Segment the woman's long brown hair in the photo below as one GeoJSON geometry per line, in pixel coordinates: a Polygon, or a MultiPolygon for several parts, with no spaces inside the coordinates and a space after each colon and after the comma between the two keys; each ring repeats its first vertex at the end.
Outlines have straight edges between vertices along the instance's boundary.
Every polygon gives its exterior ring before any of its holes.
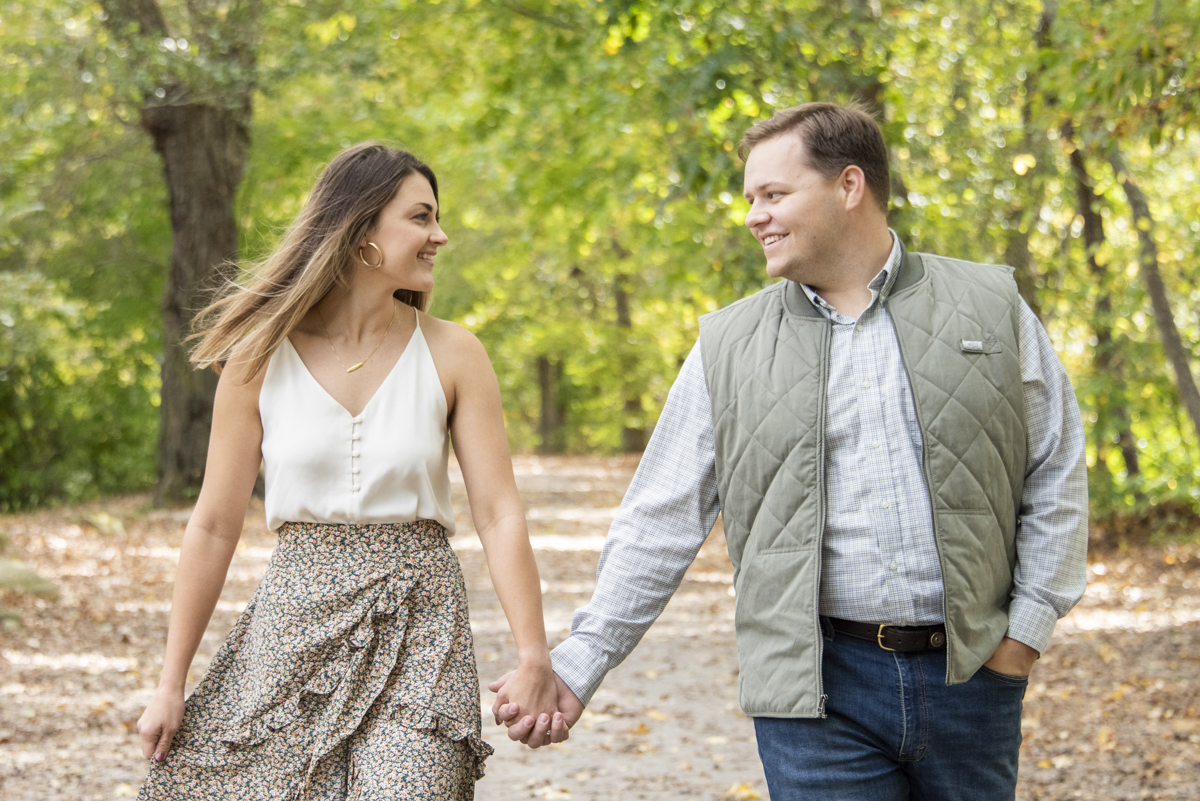
{"type": "MultiPolygon", "coordinates": [[[[350,147],[337,155],[320,176],[306,204],[275,251],[246,270],[247,278],[243,283],[230,283],[217,299],[196,315],[190,340],[199,340],[189,356],[193,367],[218,369],[231,359],[247,364],[246,381],[265,368],[273,352],[307,313],[336,285],[345,282],[345,273],[359,257],[358,248],[365,235],[376,225],[380,212],[395,195],[404,179],[415,173],[427,178],[437,199],[439,189],[433,171],[413,155],[372,141],[350,147]]],[[[399,289],[394,297],[423,311],[428,306],[428,293],[399,289]]]]}

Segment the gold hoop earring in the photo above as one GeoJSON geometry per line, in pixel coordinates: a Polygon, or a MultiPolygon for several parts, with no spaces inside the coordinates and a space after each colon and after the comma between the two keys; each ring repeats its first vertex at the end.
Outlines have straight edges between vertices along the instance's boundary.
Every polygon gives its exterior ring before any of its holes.
{"type": "Polygon", "coordinates": [[[384,255],[378,245],[372,242],[367,242],[366,245],[374,248],[380,257],[379,261],[374,264],[369,263],[363,256],[363,250],[365,246],[360,246],[358,253],[360,261],[369,269],[377,269],[382,266],[384,259],[384,255]]]}

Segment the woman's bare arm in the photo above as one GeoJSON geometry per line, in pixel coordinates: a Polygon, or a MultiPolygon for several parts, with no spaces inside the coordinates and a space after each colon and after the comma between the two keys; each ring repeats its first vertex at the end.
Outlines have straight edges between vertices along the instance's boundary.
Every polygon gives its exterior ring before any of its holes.
{"type": "Polygon", "coordinates": [[[205,475],[199,498],[185,530],[175,582],[163,670],[155,696],[138,723],[143,756],[164,760],[182,718],[184,690],[190,665],[224,586],[227,571],[242,529],[246,511],[261,461],[262,428],[258,410],[258,396],[263,374],[246,384],[240,364],[223,371],[216,393],[205,475]]]}
{"type": "Polygon", "coordinates": [[[521,713],[555,730],[556,742],[566,739],[567,729],[557,711],[557,693],[545,634],[540,581],[512,468],[511,455],[504,426],[499,386],[485,349],[473,335],[455,324],[435,321],[436,334],[430,339],[445,385],[450,384],[447,399],[453,398],[450,426],[453,444],[464,477],[473,520],[485,553],[492,582],[513,633],[518,653],[518,668],[504,688],[507,698],[520,706],[521,713]]]}

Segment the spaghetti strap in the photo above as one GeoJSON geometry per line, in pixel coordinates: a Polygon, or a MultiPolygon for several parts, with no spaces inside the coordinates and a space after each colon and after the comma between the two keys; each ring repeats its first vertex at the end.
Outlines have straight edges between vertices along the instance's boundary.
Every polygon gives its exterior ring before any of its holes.
{"type": "Polygon", "coordinates": [[[315,380],[288,340],[273,357],[259,394],[259,411],[263,429],[262,450],[266,478],[265,509],[269,528],[274,532],[286,522],[345,524],[379,524],[412,522],[419,519],[436,520],[453,535],[455,527],[448,468],[449,454],[446,397],[419,323],[419,312],[414,309],[418,321],[404,350],[368,402],[354,416],[315,380]]]}

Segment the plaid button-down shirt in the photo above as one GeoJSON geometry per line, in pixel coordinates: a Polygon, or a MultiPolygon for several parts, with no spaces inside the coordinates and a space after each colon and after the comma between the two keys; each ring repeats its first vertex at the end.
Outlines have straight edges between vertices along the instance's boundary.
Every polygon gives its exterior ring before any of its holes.
{"type": "MultiPolygon", "coordinates": [[[[865,622],[907,625],[941,622],[943,589],[922,462],[922,438],[894,327],[883,303],[894,282],[900,250],[895,235],[890,260],[871,283],[872,303],[856,320],[840,314],[807,286],[804,292],[833,325],[829,370],[825,474],[828,508],[824,537],[820,613],[865,622]]],[[[554,669],[578,697],[587,702],[606,673],[622,661],[661,612],[713,526],[719,512],[711,409],[699,341],[680,370],[651,440],[612,525],[599,564],[594,598],[574,614],[571,636],[552,652],[554,669]]],[[[1016,546],[1018,555],[1008,635],[1042,652],[1048,646],[1056,621],[1078,601],[1086,587],[1087,493],[1083,427],[1075,397],[1052,343],[1032,311],[1022,302],[1019,332],[1028,453],[1016,546]]]]}

